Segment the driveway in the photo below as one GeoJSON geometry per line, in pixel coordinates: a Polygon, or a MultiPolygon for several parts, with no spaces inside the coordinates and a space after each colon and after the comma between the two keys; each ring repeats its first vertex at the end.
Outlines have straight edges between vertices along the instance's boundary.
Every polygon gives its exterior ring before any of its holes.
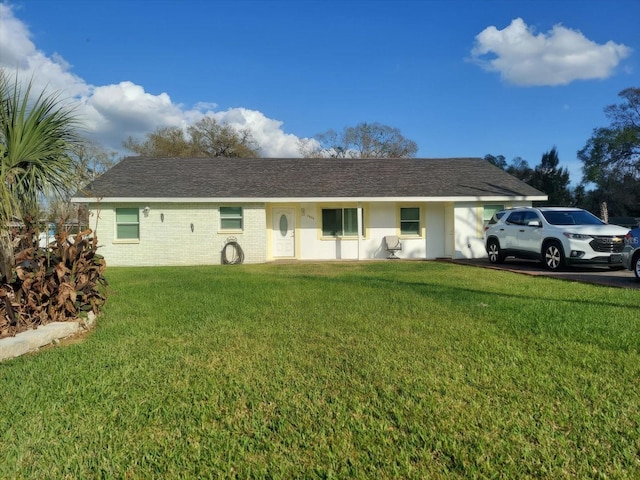
{"type": "Polygon", "coordinates": [[[539,262],[509,258],[502,264],[492,264],[486,259],[457,259],[452,261],[456,263],[494,269],[511,271],[518,273],[536,276],[544,276],[566,280],[587,283],[597,284],[615,287],[636,289],[640,290],[640,283],[636,279],[633,272],[624,269],[618,270],[612,270],[605,266],[576,266],[568,267],[559,272],[551,272],[543,268],[539,262]]]}

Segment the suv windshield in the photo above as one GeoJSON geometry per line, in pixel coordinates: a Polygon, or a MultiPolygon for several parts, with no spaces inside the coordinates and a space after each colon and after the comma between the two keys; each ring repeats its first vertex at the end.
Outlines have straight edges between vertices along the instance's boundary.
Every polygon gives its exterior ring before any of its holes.
{"type": "Polygon", "coordinates": [[[584,210],[573,210],[561,211],[555,210],[553,211],[543,211],[541,212],[549,224],[556,225],[603,225],[604,223],[594,215],[584,210]]]}

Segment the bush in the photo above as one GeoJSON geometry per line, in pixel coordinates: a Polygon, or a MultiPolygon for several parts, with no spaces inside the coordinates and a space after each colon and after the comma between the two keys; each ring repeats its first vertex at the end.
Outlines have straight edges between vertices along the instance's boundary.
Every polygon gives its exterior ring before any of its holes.
{"type": "Polygon", "coordinates": [[[103,274],[106,268],[106,263],[103,257],[97,254],[97,238],[90,229],[79,232],[74,236],[61,229],[51,244],[44,248],[38,246],[37,237],[31,228],[17,239],[21,248],[15,253],[15,261],[10,280],[2,276],[0,284],[0,337],[11,336],[22,331],[52,322],[76,320],[85,316],[91,311],[97,315],[106,301],[105,290],[107,283],[103,274]]]}

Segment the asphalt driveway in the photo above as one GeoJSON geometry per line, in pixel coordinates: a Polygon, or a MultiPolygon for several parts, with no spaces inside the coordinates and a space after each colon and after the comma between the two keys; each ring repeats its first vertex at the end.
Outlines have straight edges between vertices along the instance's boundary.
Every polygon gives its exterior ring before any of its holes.
{"type": "Polygon", "coordinates": [[[544,276],[571,281],[604,285],[615,287],[636,289],[640,290],[640,284],[631,271],[622,269],[618,270],[612,270],[605,266],[576,266],[566,267],[563,271],[557,272],[551,272],[543,268],[539,262],[509,258],[503,263],[498,265],[492,264],[486,259],[463,259],[453,260],[457,263],[501,270],[506,270],[518,273],[539,276],[544,276]]]}

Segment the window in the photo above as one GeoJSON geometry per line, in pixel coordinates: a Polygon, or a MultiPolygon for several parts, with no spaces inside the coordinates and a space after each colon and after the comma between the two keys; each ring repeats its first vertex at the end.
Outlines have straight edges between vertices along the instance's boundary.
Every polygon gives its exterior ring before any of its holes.
{"type": "Polygon", "coordinates": [[[512,225],[523,225],[523,217],[524,213],[521,211],[515,211],[510,214],[507,218],[505,223],[512,225]]]}
{"type": "MultiPolygon", "coordinates": [[[[358,217],[357,208],[336,208],[334,209],[322,209],[322,236],[358,236],[358,217]]],[[[364,235],[364,222],[363,220],[362,231],[362,235],[364,235]]]]}
{"type": "Polygon", "coordinates": [[[417,207],[413,207],[409,208],[400,208],[400,231],[402,235],[420,235],[421,231],[420,226],[420,209],[417,207]]]}
{"type": "Polygon", "coordinates": [[[219,207],[220,215],[220,226],[221,230],[243,230],[243,212],[242,207],[219,207]]]}
{"type": "Polygon", "coordinates": [[[494,215],[498,212],[502,210],[504,210],[504,205],[484,205],[483,216],[483,222],[484,226],[487,226],[491,220],[493,216],[494,215]]]}
{"type": "Polygon", "coordinates": [[[522,224],[526,226],[527,226],[531,223],[529,222],[537,221],[539,222],[540,220],[538,216],[535,212],[531,211],[528,211],[524,213],[522,220],[522,224]]]}
{"type": "Polygon", "coordinates": [[[139,240],[139,208],[116,208],[116,239],[131,240],[139,240]]]}

